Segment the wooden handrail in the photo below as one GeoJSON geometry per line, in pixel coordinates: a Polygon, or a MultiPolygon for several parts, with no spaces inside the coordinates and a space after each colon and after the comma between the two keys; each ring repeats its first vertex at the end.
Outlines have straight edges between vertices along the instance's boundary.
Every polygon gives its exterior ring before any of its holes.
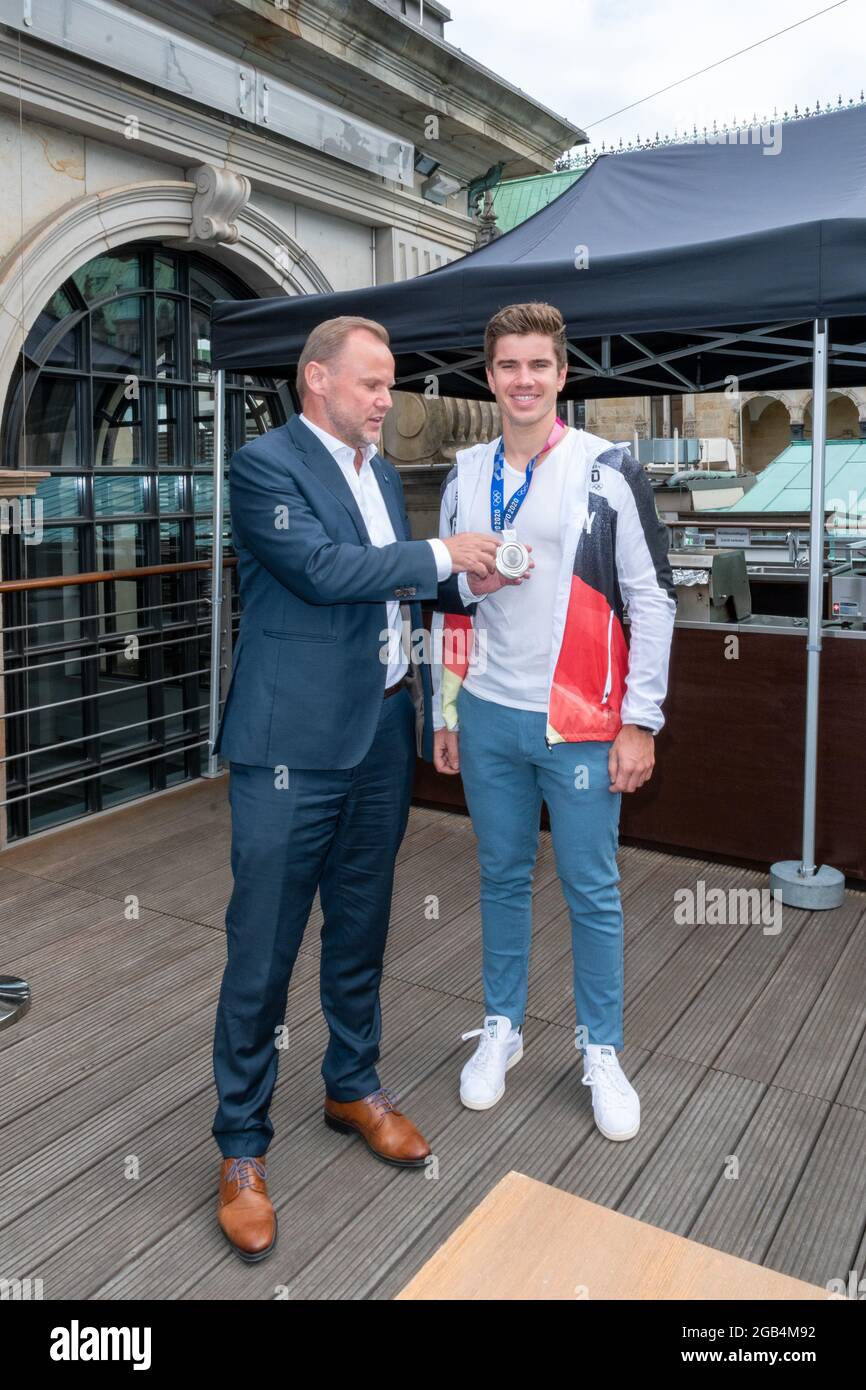
{"type": "MultiPolygon", "coordinates": [[[[185,562],[173,565],[167,564],[128,569],[122,569],[99,572],[87,572],[72,576],[57,576],[38,579],[0,581],[0,594],[4,593],[89,584],[126,579],[138,579],[158,574],[177,573],[213,568],[210,560],[194,562],[185,562]]],[[[229,566],[236,565],[238,559],[234,556],[224,557],[223,564],[229,566]]]]}

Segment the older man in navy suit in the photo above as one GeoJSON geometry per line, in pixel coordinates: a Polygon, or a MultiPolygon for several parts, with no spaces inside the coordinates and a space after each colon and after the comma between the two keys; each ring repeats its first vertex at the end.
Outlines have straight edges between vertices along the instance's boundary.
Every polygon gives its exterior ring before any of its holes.
{"type": "Polygon", "coordinates": [[[321,1002],[331,1035],[323,1062],[325,1122],[340,1133],[360,1134],[376,1157],[399,1166],[423,1166],[431,1148],[381,1085],[376,1069],[380,1037],[379,991],[396,855],[406,827],[416,750],[432,759],[431,683],[428,664],[407,661],[402,642],[404,602],[413,630],[422,627],[420,599],[445,611],[466,612],[476,596],[499,587],[495,536],[467,533],[444,539],[412,541],[399,472],[378,455],[376,445],[391,398],[394,364],[385,328],[370,320],[345,317],[320,324],[308,338],[297,368],[304,413],[238,450],[230,465],[231,516],[239,570],[242,617],[231,682],[214,750],[229,759],[234,888],[226,915],[227,955],[216,1018],[213,1060],[219,1102],[212,1130],[222,1154],[217,1220],[228,1241],[245,1261],[262,1259],[275,1245],[278,1222],[267,1189],[265,1154],[274,1132],[269,1118],[290,977],[317,888],[322,904],[321,1002]]]}

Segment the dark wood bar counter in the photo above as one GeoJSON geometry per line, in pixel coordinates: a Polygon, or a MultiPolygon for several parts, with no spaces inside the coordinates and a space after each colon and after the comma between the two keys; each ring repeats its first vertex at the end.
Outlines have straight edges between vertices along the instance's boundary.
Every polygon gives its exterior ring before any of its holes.
{"type": "MultiPolygon", "coordinates": [[[[806,688],[806,627],[791,627],[791,619],[761,619],[759,623],[678,623],[674,633],[664,728],[656,738],[656,765],[651,781],[636,793],[622,796],[620,838],[676,851],[748,861],[767,866],[778,860],[801,858],[806,688]]],[[[828,628],[822,635],[817,799],[816,862],[830,864],[853,879],[866,880],[866,632],[828,628]]],[[[459,777],[444,777],[419,759],[414,794],[419,803],[466,810],[459,777]]]]}

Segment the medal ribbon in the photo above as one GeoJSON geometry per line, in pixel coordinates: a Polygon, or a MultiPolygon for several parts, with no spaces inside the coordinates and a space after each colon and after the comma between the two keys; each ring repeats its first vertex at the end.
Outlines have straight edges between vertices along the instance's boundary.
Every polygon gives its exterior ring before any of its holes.
{"type": "Polygon", "coordinates": [[[567,426],[558,416],[546,443],[536,456],[527,463],[525,481],[510,498],[506,508],[504,504],[504,443],[502,435],[498,442],[494,460],[491,482],[491,530],[495,532],[510,528],[528,492],[531,482],[534,468],[541,456],[550,450],[567,426]]]}

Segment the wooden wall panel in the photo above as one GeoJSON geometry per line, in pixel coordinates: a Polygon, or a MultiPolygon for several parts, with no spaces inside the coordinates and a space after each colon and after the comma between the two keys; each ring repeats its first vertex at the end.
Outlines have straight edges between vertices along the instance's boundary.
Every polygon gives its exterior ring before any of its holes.
{"type": "MultiPolygon", "coordinates": [[[[806,683],[806,636],[676,628],[672,648],[668,697],[665,703],[666,725],[656,739],[657,763],[651,781],[637,793],[622,797],[621,838],[769,865],[777,859],[799,859],[801,850],[806,683]]],[[[854,878],[866,880],[866,640],[826,637],[822,646],[816,862],[830,864],[854,878]]],[[[445,778],[419,759],[415,798],[427,804],[466,809],[459,777],[445,778]]]]}

